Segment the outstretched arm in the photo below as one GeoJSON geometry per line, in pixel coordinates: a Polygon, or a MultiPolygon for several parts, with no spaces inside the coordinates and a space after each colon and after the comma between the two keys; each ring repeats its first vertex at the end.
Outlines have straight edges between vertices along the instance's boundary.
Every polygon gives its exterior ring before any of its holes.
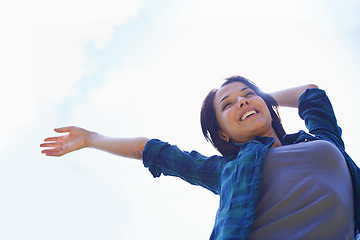
{"type": "Polygon", "coordinates": [[[296,108],[298,107],[298,103],[300,96],[307,90],[305,89],[313,88],[317,88],[319,87],[313,84],[307,84],[309,85],[305,85],[297,87],[281,90],[269,94],[278,102],[279,106],[296,108]]]}
{"type": "Polygon", "coordinates": [[[55,129],[55,132],[60,133],[65,133],[65,135],[56,137],[52,137],[46,138],[40,147],[44,147],[48,149],[41,151],[48,156],[61,156],[68,153],[84,148],[88,147],[97,149],[111,153],[119,156],[137,159],[142,159],[142,153],[145,146],[148,140],[149,139],[141,137],[137,138],[113,138],[104,136],[97,133],[88,131],[84,129],[76,127],[64,127],[55,129]]]}

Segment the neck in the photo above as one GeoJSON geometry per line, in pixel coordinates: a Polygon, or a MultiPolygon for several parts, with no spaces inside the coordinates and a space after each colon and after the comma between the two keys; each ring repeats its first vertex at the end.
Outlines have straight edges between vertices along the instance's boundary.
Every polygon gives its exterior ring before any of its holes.
{"type": "Polygon", "coordinates": [[[271,148],[279,147],[283,145],[282,144],[280,140],[276,134],[275,131],[271,131],[273,132],[267,137],[272,137],[276,140],[275,141],[271,148]]]}
{"type": "Polygon", "coordinates": [[[280,140],[279,140],[276,136],[275,141],[271,148],[279,147],[283,145],[282,144],[280,140]]]}

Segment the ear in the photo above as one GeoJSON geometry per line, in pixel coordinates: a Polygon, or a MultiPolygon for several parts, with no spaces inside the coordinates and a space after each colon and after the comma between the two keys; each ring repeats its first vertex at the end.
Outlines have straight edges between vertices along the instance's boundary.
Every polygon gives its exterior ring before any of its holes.
{"type": "Polygon", "coordinates": [[[226,142],[229,142],[230,139],[224,132],[220,131],[218,132],[220,139],[221,139],[226,142]]]}

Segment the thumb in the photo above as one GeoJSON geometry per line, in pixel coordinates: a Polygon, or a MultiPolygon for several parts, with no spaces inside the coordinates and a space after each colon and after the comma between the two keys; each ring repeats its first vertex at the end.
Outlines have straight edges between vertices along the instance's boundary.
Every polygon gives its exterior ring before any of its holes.
{"type": "Polygon", "coordinates": [[[69,127],[65,127],[55,128],[54,131],[58,133],[63,133],[70,132],[73,127],[71,126],[67,126],[69,127]]]}

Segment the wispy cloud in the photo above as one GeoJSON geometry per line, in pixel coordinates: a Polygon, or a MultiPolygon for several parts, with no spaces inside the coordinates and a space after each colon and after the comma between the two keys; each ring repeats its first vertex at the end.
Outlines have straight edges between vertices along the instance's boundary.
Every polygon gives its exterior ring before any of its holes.
{"type": "Polygon", "coordinates": [[[36,111],[36,104],[41,101],[60,102],[67,96],[73,93],[74,85],[84,74],[89,68],[84,64],[88,62],[85,50],[85,45],[91,43],[97,48],[103,48],[113,36],[114,26],[126,23],[130,19],[136,17],[141,7],[141,1],[117,1],[113,0],[95,1],[87,1],[83,0],[73,1],[68,0],[62,1],[46,1],[38,0],[29,2],[30,1],[3,1],[0,10],[0,31],[2,35],[0,42],[0,77],[2,85],[0,89],[0,101],[2,105],[2,117],[0,121],[0,129],[2,136],[0,144],[8,137],[14,135],[13,131],[26,126],[31,122],[36,111]]]}

